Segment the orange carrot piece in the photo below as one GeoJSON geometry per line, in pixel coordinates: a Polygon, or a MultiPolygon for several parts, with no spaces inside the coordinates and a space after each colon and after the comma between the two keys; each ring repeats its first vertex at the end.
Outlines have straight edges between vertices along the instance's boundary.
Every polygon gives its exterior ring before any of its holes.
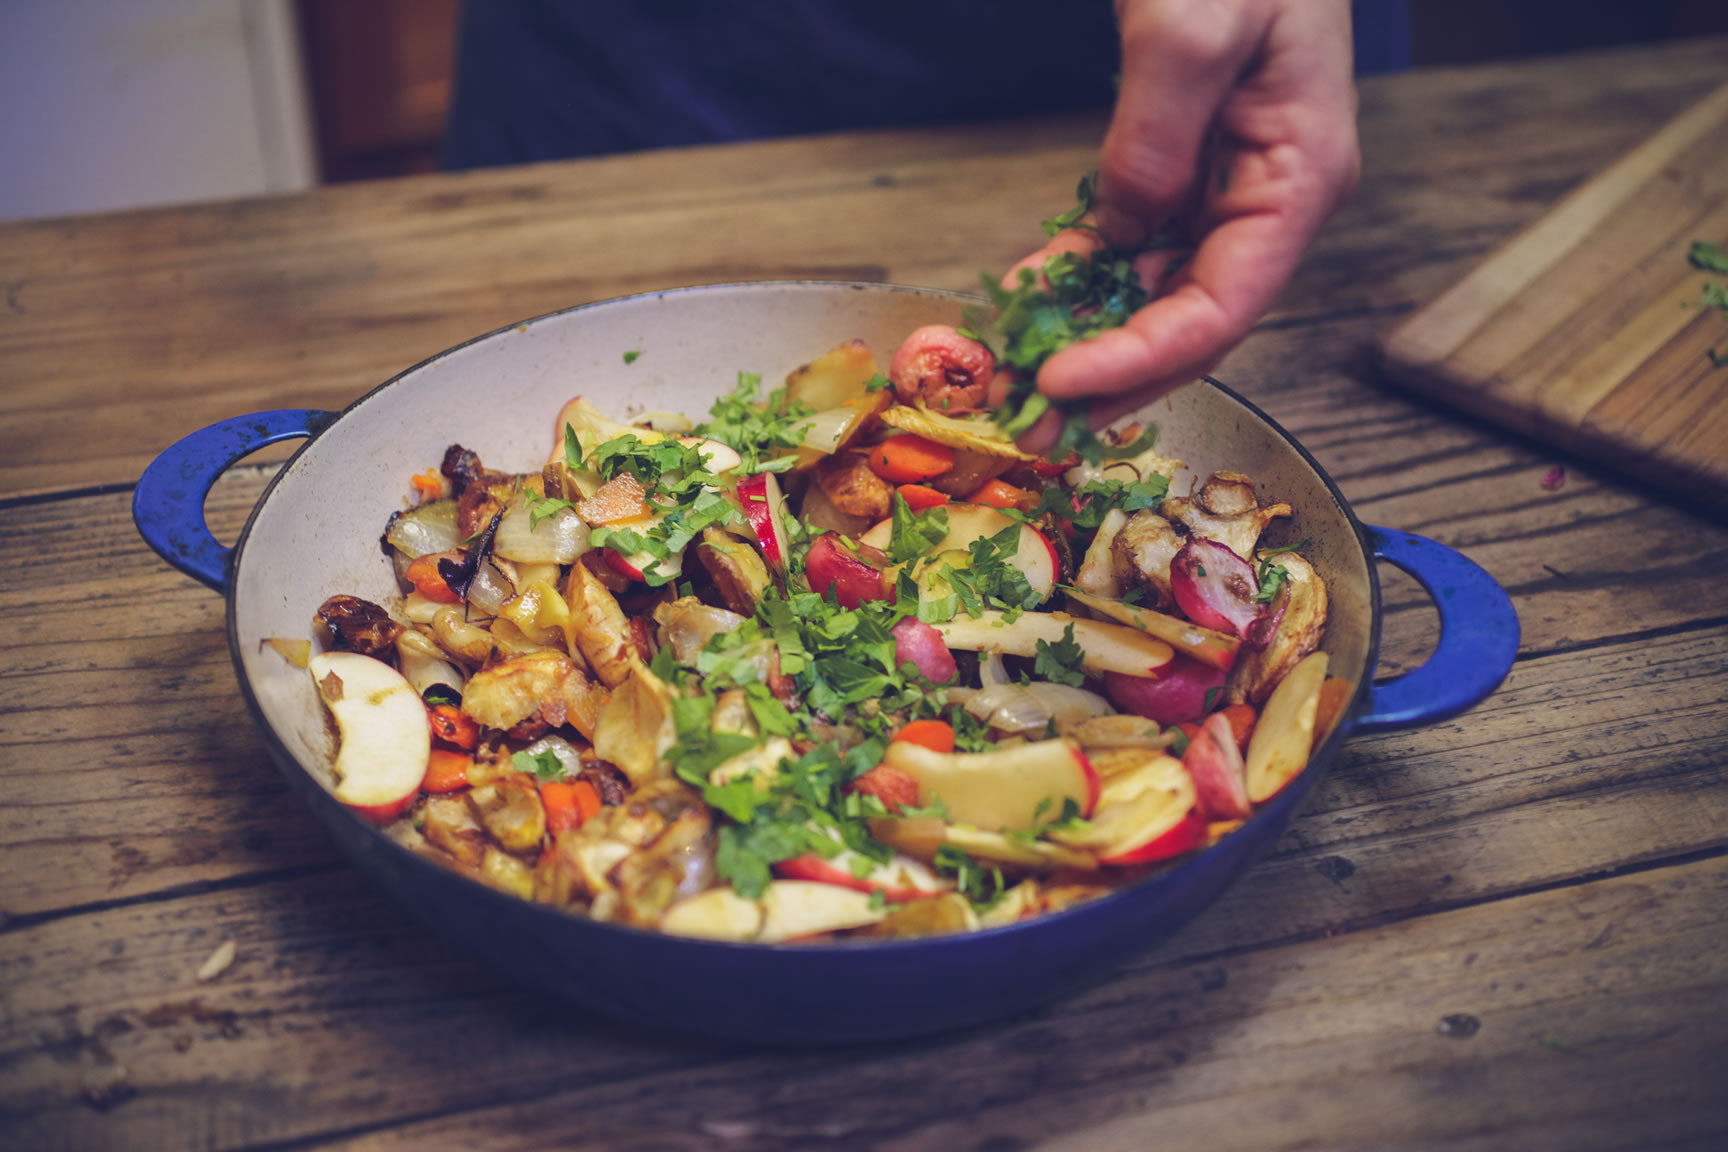
{"type": "Polygon", "coordinates": [[[884,764],[870,769],[851,784],[851,791],[877,797],[890,812],[897,812],[903,808],[917,806],[919,798],[919,788],[916,780],[904,771],[884,764]]]}
{"type": "Polygon", "coordinates": [[[924,510],[930,507],[946,504],[951,500],[948,495],[928,486],[920,484],[902,484],[897,489],[900,496],[905,499],[910,509],[915,512],[924,510]]]}
{"type": "Polygon", "coordinates": [[[434,746],[431,751],[426,773],[421,786],[423,791],[434,793],[448,793],[467,786],[467,773],[473,762],[473,757],[465,752],[434,746]]]}
{"type": "Polygon", "coordinates": [[[952,470],[956,451],[951,447],[912,434],[900,434],[889,438],[870,450],[868,461],[871,469],[884,479],[896,484],[915,483],[934,478],[952,470]]]}
{"type": "Polygon", "coordinates": [[[954,751],[956,740],[954,729],[947,722],[934,719],[925,719],[911,722],[903,727],[893,738],[894,742],[905,742],[915,744],[936,752],[946,754],[954,751]]]}
{"type": "Polygon", "coordinates": [[[547,831],[554,835],[563,830],[579,827],[600,810],[601,802],[597,790],[586,780],[570,781],[547,781],[539,784],[539,792],[546,814],[547,831]]]}
{"type": "Polygon", "coordinates": [[[1000,509],[1021,508],[1029,508],[1037,504],[1037,498],[1029,491],[1007,483],[999,479],[991,479],[966,498],[967,502],[986,505],[1000,509]]]}
{"type": "Polygon", "coordinates": [[[449,587],[438,568],[439,554],[428,554],[415,559],[407,566],[404,576],[422,596],[439,603],[456,604],[461,602],[461,598],[449,587]]]}
{"type": "Polygon", "coordinates": [[[479,726],[475,720],[465,714],[454,704],[444,703],[428,707],[429,722],[435,739],[459,749],[472,751],[477,747],[479,736],[479,726]]]}
{"type": "Polygon", "coordinates": [[[1354,687],[1351,680],[1331,676],[1323,682],[1320,690],[1312,744],[1316,747],[1329,733],[1348,703],[1354,687]]]}
{"type": "Polygon", "coordinates": [[[1251,733],[1257,718],[1254,708],[1246,702],[1232,705],[1219,710],[1229,724],[1239,747],[1244,753],[1251,733]]]}
{"type": "Polygon", "coordinates": [[[435,467],[415,475],[411,479],[412,486],[421,503],[439,499],[445,495],[445,486],[443,477],[435,467]]]}
{"type": "Polygon", "coordinates": [[[1186,740],[1190,742],[1197,738],[1201,730],[1201,726],[1193,722],[1185,722],[1174,725],[1183,735],[1186,740]]]}

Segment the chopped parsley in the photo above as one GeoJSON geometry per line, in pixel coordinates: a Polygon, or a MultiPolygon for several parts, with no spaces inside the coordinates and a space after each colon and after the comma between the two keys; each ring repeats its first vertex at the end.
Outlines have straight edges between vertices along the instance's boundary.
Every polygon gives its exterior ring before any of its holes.
{"type": "Polygon", "coordinates": [[[519,751],[512,754],[512,764],[518,771],[530,774],[541,780],[561,780],[565,778],[566,772],[563,762],[552,752],[547,749],[532,755],[524,751],[519,751]]]}
{"type": "Polygon", "coordinates": [[[759,398],[761,378],[759,374],[740,372],[734,390],[713,404],[709,421],[695,427],[696,434],[728,444],[743,457],[740,475],[768,471],[786,471],[797,461],[794,451],[801,443],[814,413],[806,404],[787,399],[784,389],[775,389],[764,401],[759,398]]]}
{"type": "Polygon", "coordinates": [[[1080,669],[1085,654],[1074,639],[1074,625],[1070,622],[1066,627],[1062,638],[1053,644],[1043,640],[1037,642],[1035,650],[1034,672],[1040,677],[1050,682],[1079,688],[1085,681],[1085,673],[1080,669]]]}
{"type": "MultiPolygon", "coordinates": [[[[1021,269],[1018,285],[1008,289],[987,273],[981,281],[994,306],[994,317],[968,317],[969,327],[988,336],[999,365],[1014,370],[1008,398],[998,409],[995,418],[1007,435],[1020,436],[1052,407],[1050,399],[1036,390],[1037,372],[1050,357],[1065,347],[1123,324],[1151,299],[1134,266],[1135,258],[1151,247],[1181,243],[1180,238],[1154,237],[1141,249],[1107,246],[1087,257],[1062,252],[1049,257],[1041,269],[1045,285],[1031,269],[1021,269]]],[[[1062,431],[1048,458],[1059,461],[1074,452],[1093,465],[1110,456],[1134,454],[1107,446],[1089,427],[1085,403],[1058,405],[1063,417],[1062,431]]],[[[1092,207],[1096,181],[1090,175],[1079,182],[1075,207],[1044,223],[1047,235],[1076,225],[1092,207]]]]}
{"type": "Polygon", "coordinates": [[[627,365],[634,363],[639,358],[641,354],[639,350],[626,350],[622,355],[623,363],[627,365]]]}

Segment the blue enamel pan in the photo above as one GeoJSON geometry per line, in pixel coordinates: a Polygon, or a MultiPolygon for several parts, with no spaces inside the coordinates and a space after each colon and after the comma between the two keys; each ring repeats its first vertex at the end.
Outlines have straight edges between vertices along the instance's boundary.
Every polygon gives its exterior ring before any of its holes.
{"type": "Polygon", "coordinates": [[[1160,400],[1143,415],[1161,424],[1160,450],[1202,477],[1220,468],[1241,471],[1297,510],[1290,533],[1328,584],[1330,669],[1359,684],[1347,712],[1300,777],[1218,845],[1103,899],[1037,920],[956,937],[814,946],[739,945],[660,936],[532,905],[477,884],[401,847],[330,796],[333,743],[309,676],[260,643],[270,637],[308,637],[318,604],[337,591],[391,603],[398,586],[377,541],[388,516],[403,506],[406,482],[459,440],[495,469],[531,470],[546,456],[558,407],[578,393],[617,415],[659,411],[703,412],[747,370],[772,381],[840,341],[861,337],[882,356],[923,323],[958,323],[972,297],[884,285],[798,282],[697,287],[584,305],[499,330],[437,355],[373,390],[340,414],[292,409],[241,416],[193,433],[157,457],[137,484],[134,514],[143,537],[172,565],[226,595],[231,653],[245,697],[289,782],[363,872],[420,919],[489,965],[594,1012],[664,1030],[778,1044],[843,1044],[933,1033],[1017,1015],[1107,976],[1205,910],[1252,861],[1275,843],[1345,742],[1355,733],[1427,723],[1466,710],[1497,687],[1517,654],[1519,624],[1506,594],[1484,570],[1455,551],[1420,536],[1360,524],[1330,478],[1286,432],[1226,387],[1204,380],[1160,400]],[[1380,621],[1378,559],[1410,572],[1431,595],[1441,620],[1438,647],[1426,664],[1394,680],[1373,684],[1380,621]],[[215,541],[202,516],[203,497],[222,471],[266,443],[306,438],[264,494],[232,550],[215,541]]]}

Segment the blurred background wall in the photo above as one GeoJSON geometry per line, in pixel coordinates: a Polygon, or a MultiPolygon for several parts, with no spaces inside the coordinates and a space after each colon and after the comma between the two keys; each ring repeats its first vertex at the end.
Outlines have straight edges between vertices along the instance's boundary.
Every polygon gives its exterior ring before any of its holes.
{"type": "MultiPolygon", "coordinates": [[[[386,177],[434,169],[450,90],[458,0],[0,0],[0,220],[289,191],[325,182],[386,177]]],[[[1728,35],[1728,0],[1357,0],[1358,6],[1404,3],[1411,33],[1410,60],[1417,66],[1473,62],[1702,35],[1728,35]]]]}

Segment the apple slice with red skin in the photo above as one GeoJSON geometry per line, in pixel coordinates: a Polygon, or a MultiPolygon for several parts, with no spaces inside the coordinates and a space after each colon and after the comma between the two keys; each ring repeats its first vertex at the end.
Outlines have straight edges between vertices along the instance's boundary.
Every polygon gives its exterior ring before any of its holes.
{"type": "Polygon", "coordinates": [[[986,831],[1023,830],[1060,818],[1067,801],[1072,801],[1083,817],[1091,813],[1099,800],[1100,776],[1075,743],[1061,738],[1000,748],[978,753],[939,753],[906,741],[891,742],[882,763],[907,774],[918,782],[920,804],[941,803],[951,823],[972,825],[986,831]]]}
{"type": "Polygon", "coordinates": [[[1063,844],[1096,853],[1102,865],[1144,864],[1172,858],[1199,847],[1205,840],[1208,822],[1199,805],[1195,784],[1179,760],[1159,754],[1138,766],[1114,775],[1102,785],[1097,808],[1084,827],[1050,831],[1049,838],[1063,844]]]}
{"type": "Polygon", "coordinates": [[[839,605],[846,609],[855,609],[861,602],[888,599],[892,593],[881,572],[868,564],[841,543],[837,534],[823,533],[812,542],[805,559],[805,574],[812,591],[824,596],[830,587],[834,588],[839,605]]]}
{"type": "Polygon", "coordinates": [[[337,651],[316,654],[307,666],[322,700],[339,730],[340,740],[332,769],[337,779],[334,797],[370,819],[388,823],[418,795],[430,760],[431,734],[424,702],[409,682],[392,665],[356,652],[337,651]]]}
{"type": "Polygon", "coordinates": [[[775,873],[788,879],[813,881],[837,885],[866,893],[880,891],[887,901],[897,903],[930,897],[953,889],[953,882],[937,875],[921,862],[904,855],[874,866],[861,877],[853,868],[855,862],[863,858],[849,849],[844,849],[833,858],[825,858],[814,852],[780,862],[774,866],[775,873]]]}
{"type": "Polygon", "coordinates": [[[1228,719],[1221,713],[1213,713],[1202,723],[1200,732],[1190,741],[1182,759],[1183,766],[1193,779],[1201,808],[1210,821],[1246,818],[1253,810],[1248,795],[1243,756],[1228,719]]]}
{"type": "MultiPolygon", "coordinates": [[[[1053,593],[1060,566],[1054,545],[1033,527],[1014,520],[1000,510],[987,505],[958,502],[945,504],[948,528],[946,536],[929,550],[928,555],[934,556],[947,551],[965,552],[977,540],[996,536],[1019,523],[1021,531],[1017,549],[1010,563],[1022,572],[1042,602],[1053,593]]],[[[885,551],[891,542],[893,521],[889,519],[877,523],[860,537],[862,543],[885,551]]]]}
{"type": "Polygon", "coordinates": [[[787,564],[784,499],[778,482],[773,473],[759,472],[743,478],[738,482],[737,491],[747,521],[759,544],[765,561],[777,576],[785,573],[787,564]]]}

